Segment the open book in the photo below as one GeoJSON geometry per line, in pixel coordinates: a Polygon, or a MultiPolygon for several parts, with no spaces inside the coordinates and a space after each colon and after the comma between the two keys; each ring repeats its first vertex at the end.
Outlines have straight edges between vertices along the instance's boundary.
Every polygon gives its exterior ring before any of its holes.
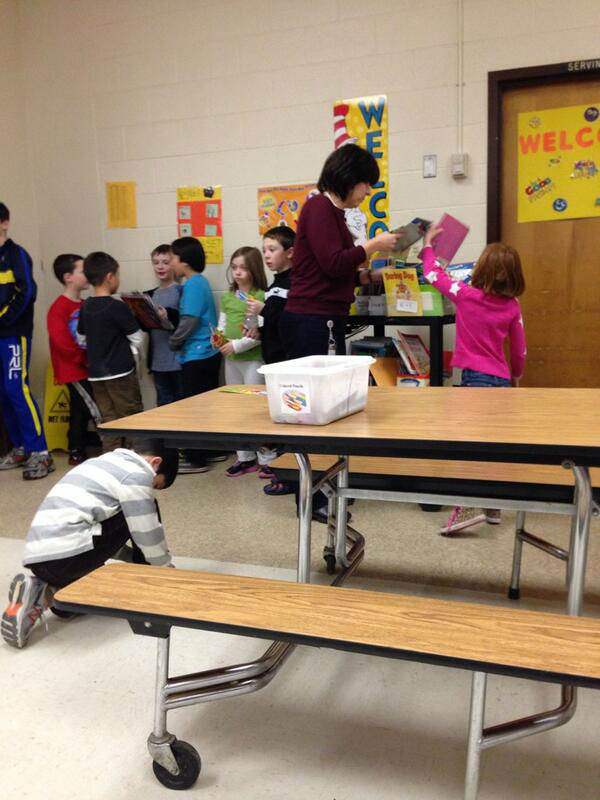
{"type": "Polygon", "coordinates": [[[126,303],[133,313],[142,329],[147,330],[159,329],[171,331],[173,327],[172,323],[166,319],[162,320],[158,313],[158,309],[149,296],[140,292],[120,293],[120,298],[126,303]]]}

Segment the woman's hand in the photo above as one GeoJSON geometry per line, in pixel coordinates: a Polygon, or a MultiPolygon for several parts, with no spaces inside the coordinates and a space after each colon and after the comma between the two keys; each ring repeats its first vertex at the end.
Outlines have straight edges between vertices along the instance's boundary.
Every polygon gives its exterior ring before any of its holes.
{"type": "Polygon", "coordinates": [[[430,246],[437,235],[441,233],[444,230],[436,224],[431,224],[426,232],[424,236],[424,246],[430,246]]]}
{"type": "Polygon", "coordinates": [[[233,345],[231,341],[228,341],[226,344],[222,345],[219,349],[222,355],[226,356],[233,355],[235,351],[234,350],[233,345]]]}
{"type": "Polygon", "coordinates": [[[249,313],[256,316],[261,314],[265,304],[259,300],[253,298],[249,298],[246,304],[246,308],[249,313]]]}
{"type": "Polygon", "coordinates": [[[382,232],[373,238],[369,243],[376,245],[374,249],[377,251],[391,251],[395,249],[399,239],[400,239],[401,233],[387,232],[382,232]]]}

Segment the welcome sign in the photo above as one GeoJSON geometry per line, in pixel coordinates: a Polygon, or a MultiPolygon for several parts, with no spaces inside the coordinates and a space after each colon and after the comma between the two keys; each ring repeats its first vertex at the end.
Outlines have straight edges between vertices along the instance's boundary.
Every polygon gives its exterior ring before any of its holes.
{"type": "Polygon", "coordinates": [[[527,222],[600,216],[600,97],[598,103],[518,113],[518,222],[527,222]]]}
{"type": "Polygon", "coordinates": [[[371,96],[335,101],[333,109],[334,115],[334,136],[336,149],[350,142],[356,143],[370,152],[377,160],[380,172],[380,179],[373,189],[371,195],[364,200],[360,207],[366,218],[366,231],[368,240],[380,232],[388,230],[389,220],[389,182],[387,97],[383,95],[371,96]]]}

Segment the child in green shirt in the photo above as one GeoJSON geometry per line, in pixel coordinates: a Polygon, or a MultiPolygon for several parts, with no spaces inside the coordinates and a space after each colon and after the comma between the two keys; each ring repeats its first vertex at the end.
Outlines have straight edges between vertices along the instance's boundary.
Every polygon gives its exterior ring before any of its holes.
{"type": "MultiPolygon", "coordinates": [[[[258,373],[258,369],[263,363],[260,341],[244,334],[244,330],[258,326],[258,318],[249,313],[246,302],[252,298],[263,302],[267,283],[262,256],[259,250],[253,247],[240,247],[232,254],[228,271],[230,279],[229,291],[222,296],[218,327],[227,341],[218,348],[225,358],[225,380],[227,384],[264,384],[264,377],[258,373]]],[[[236,477],[259,470],[256,453],[252,451],[237,451],[237,461],[225,471],[228,477],[236,477]]]]}

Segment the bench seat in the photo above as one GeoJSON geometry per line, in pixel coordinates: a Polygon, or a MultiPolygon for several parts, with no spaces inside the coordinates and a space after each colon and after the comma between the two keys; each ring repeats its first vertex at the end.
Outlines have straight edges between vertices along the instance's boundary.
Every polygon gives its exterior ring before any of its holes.
{"type": "Polygon", "coordinates": [[[58,608],[123,618],[150,626],[180,626],[383,656],[580,686],[600,687],[600,620],[554,614],[345,588],[126,564],[106,565],[56,593],[58,608]]]}

